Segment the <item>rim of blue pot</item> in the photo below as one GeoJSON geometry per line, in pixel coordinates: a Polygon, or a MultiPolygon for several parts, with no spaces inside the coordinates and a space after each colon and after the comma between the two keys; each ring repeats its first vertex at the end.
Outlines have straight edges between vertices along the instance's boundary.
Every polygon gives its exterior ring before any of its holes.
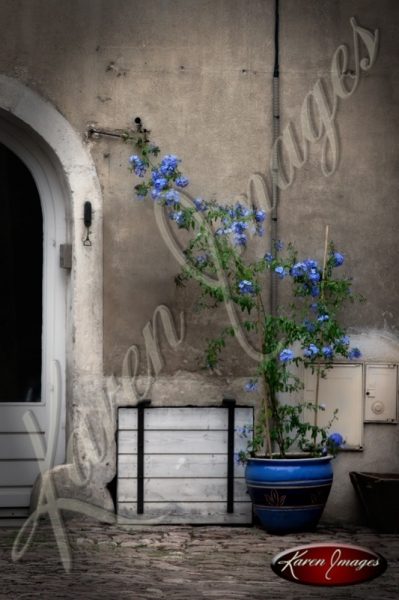
{"type": "Polygon", "coordinates": [[[298,453],[293,453],[292,457],[288,454],[284,457],[280,457],[277,453],[272,455],[272,457],[267,456],[263,457],[252,457],[248,458],[248,461],[264,461],[268,460],[282,463],[281,462],[289,460],[291,462],[307,460],[325,460],[329,459],[329,460],[334,458],[334,456],[329,454],[324,456],[311,456],[305,453],[299,457],[298,453]]]}

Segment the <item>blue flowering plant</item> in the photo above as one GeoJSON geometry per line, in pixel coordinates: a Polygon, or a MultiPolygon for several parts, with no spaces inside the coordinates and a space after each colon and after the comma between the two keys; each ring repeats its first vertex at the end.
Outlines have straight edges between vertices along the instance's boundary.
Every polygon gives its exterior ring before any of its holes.
{"type": "Polygon", "coordinates": [[[249,440],[247,450],[241,456],[242,460],[251,455],[286,456],[288,452],[301,451],[317,457],[327,453],[335,454],[344,441],[339,432],[331,433],[332,424],[337,418],[336,412],[325,426],[319,426],[318,416],[325,408],[318,398],[319,382],[337,358],[352,360],[361,357],[360,350],[352,347],[348,335],[338,319],[345,305],[355,300],[350,279],[339,274],[345,257],[326,239],[322,260],[301,257],[291,244],[287,248],[278,240],[268,245],[271,251],[259,252],[263,239],[258,240],[255,253],[250,251],[249,245],[265,236],[266,210],[242,203],[226,204],[191,197],[186,190],[189,182],[181,171],[181,160],[171,153],[158,159],[159,149],[147,142],[129,160],[133,173],[142,180],[135,187],[137,199],[148,197],[163,208],[167,216],[178,228],[190,231],[184,252],[185,264],[175,281],[182,286],[189,280],[197,280],[200,305],[211,309],[225,303],[230,315],[233,305],[241,318],[228,326],[222,326],[219,334],[210,340],[205,351],[206,368],[215,369],[220,356],[230,337],[240,337],[243,330],[256,344],[256,357],[252,376],[245,386],[245,392],[256,392],[260,400],[254,432],[247,428],[240,433],[249,440]],[[311,370],[317,378],[315,402],[281,401],[282,395],[291,394],[295,396],[303,387],[300,367],[311,370]],[[272,312],[266,307],[271,278],[281,287],[282,297],[288,300],[272,312]]]}

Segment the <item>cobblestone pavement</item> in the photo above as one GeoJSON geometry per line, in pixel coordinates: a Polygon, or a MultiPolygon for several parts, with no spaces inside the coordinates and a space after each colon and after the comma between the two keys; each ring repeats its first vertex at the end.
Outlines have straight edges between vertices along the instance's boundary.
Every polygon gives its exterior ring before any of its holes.
{"type": "Polygon", "coordinates": [[[314,533],[272,537],[257,527],[226,527],[154,526],[124,528],[120,526],[100,524],[96,522],[70,520],[65,527],[68,545],[71,551],[72,565],[69,573],[64,570],[54,533],[49,523],[40,521],[30,544],[20,559],[14,562],[11,553],[13,543],[19,529],[0,527],[0,598],[15,600],[32,598],[53,599],[148,599],[199,600],[209,599],[232,600],[286,600],[332,598],[339,600],[376,598],[383,600],[399,599],[399,535],[377,533],[364,528],[341,529],[321,527],[314,533]],[[300,585],[282,580],[270,568],[271,559],[277,552],[302,544],[331,541],[356,544],[381,553],[388,560],[388,569],[383,575],[370,582],[352,586],[325,588],[300,585]]]}

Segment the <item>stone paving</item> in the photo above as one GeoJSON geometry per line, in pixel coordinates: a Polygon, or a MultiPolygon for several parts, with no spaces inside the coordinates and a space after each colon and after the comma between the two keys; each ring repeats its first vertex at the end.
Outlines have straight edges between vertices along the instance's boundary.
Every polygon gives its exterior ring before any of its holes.
{"type": "Polygon", "coordinates": [[[72,561],[70,573],[65,571],[52,527],[48,521],[40,521],[29,546],[19,559],[13,562],[11,550],[19,528],[0,527],[0,571],[1,575],[0,598],[15,600],[32,598],[51,599],[120,599],[155,600],[159,599],[190,600],[218,599],[223,600],[295,600],[329,598],[336,600],[360,599],[397,600],[399,596],[399,535],[376,533],[369,529],[358,527],[340,529],[322,526],[315,533],[281,536],[270,536],[258,527],[192,526],[148,526],[126,527],[102,524],[88,520],[68,520],[64,528],[67,544],[64,553],[66,557],[69,548],[72,561]],[[301,585],[285,581],[275,575],[270,567],[271,558],[278,552],[302,544],[330,541],[356,544],[381,553],[388,560],[388,569],[383,575],[370,582],[352,586],[325,588],[301,585]]]}

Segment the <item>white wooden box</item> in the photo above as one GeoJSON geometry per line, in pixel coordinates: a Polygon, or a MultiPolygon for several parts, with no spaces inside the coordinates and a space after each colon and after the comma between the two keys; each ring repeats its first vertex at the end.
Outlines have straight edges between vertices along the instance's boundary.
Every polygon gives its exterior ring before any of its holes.
{"type": "MultiPolygon", "coordinates": [[[[161,524],[230,524],[248,524],[252,522],[252,505],[246,489],[244,474],[245,467],[234,460],[234,478],[232,482],[234,500],[230,499],[233,512],[227,512],[228,488],[228,407],[149,407],[144,409],[144,455],[141,460],[138,453],[138,408],[120,408],[118,414],[117,511],[120,523],[161,524]],[[138,514],[138,463],[143,460],[143,499],[141,503],[143,514],[138,514]]],[[[239,451],[246,448],[246,440],[241,437],[237,429],[246,425],[253,425],[253,409],[249,407],[234,407],[234,452],[236,457],[239,451]]]]}

